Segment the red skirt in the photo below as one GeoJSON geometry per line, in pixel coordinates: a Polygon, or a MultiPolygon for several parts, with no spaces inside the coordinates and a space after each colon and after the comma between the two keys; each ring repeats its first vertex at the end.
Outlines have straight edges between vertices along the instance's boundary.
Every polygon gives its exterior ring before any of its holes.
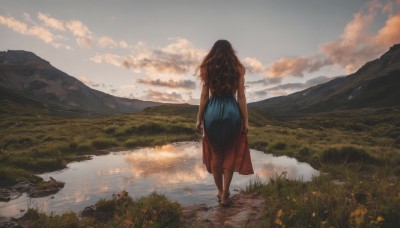
{"type": "Polygon", "coordinates": [[[248,145],[247,136],[245,132],[240,131],[240,132],[235,138],[232,143],[223,148],[219,148],[212,145],[205,132],[203,136],[203,162],[206,166],[209,173],[212,173],[213,170],[221,173],[223,169],[227,169],[238,173],[244,175],[254,174],[248,145]]]}

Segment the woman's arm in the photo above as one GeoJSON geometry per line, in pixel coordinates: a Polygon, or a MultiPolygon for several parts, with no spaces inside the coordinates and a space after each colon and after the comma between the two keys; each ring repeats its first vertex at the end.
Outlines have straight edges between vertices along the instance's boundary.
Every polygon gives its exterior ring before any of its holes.
{"type": "Polygon", "coordinates": [[[246,98],[245,93],[244,80],[245,82],[244,75],[241,75],[239,79],[238,96],[238,101],[240,109],[242,116],[243,124],[243,128],[242,128],[247,134],[249,126],[248,123],[248,116],[246,98]]]}
{"type": "Polygon", "coordinates": [[[199,111],[198,111],[196,127],[198,131],[200,131],[202,124],[203,121],[205,108],[209,99],[209,90],[208,83],[203,83],[202,88],[200,100],[199,111]]]}

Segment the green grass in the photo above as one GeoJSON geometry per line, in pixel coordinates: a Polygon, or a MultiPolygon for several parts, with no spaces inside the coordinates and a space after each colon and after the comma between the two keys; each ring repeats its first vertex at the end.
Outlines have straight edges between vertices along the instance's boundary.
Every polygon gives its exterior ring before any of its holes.
{"type": "Polygon", "coordinates": [[[31,175],[20,175],[11,175],[0,180],[0,187],[9,186],[16,183],[18,179],[26,179],[26,177],[34,177],[34,173],[39,173],[58,170],[66,167],[67,162],[82,159],[82,156],[93,154],[103,154],[105,150],[113,148],[131,148],[145,146],[155,146],[179,141],[198,140],[200,136],[194,129],[194,118],[186,113],[173,116],[158,114],[159,109],[147,110],[142,113],[109,116],[83,117],[37,116],[24,115],[20,116],[1,114],[0,127],[0,166],[10,167],[23,170],[31,175]]]}
{"type": "Polygon", "coordinates": [[[41,213],[34,209],[29,209],[23,219],[21,219],[21,223],[29,227],[38,227],[42,228],[53,227],[134,227],[182,227],[182,209],[178,203],[170,201],[163,195],[152,193],[149,196],[136,199],[126,196],[122,198],[108,200],[102,199],[95,204],[96,212],[93,217],[88,217],[80,218],[73,212],[64,213],[60,215],[48,215],[41,213]]]}
{"type": "MultiPolygon", "coordinates": [[[[281,175],[268,182],[264,180],[256,180],[246,188],[244,192],[257,192],[266,198],[266,212],[260,223],[260,227],[331,227],[393,227],[400,223],[400,135],[400,107],[378,109],[340,110],[328,113],[321,113],[280,122],[257,110],[249,110],[250,130],[248,136],[250,147],[275,155],[287,155],[308,163],[320,170],[323,174],[309,182],[292,181],[281,175]]],[[[23,180],[39,181],[35,173],[61,169],[70,161],[85,159],[85,155],[103,153],[105,149],[121,147],[129,148],[160,145],[177,141],[199,140],[202,136],[194,131],[195,118],[197,110],[191,106],[173,106],[148,108],[143,113],[86,118],[82,117],[67,118],[48,116],[3,116],[0,121],[0,147],[0,186],[8,186],[23,180]]],[[[145,224],[150,227],[154,224],[176,224],[166,219],[171,217],[169,213],[180,213],[176,206],[171,206],[166,199],[154,195],[144,199],[128,201],[129,207],[110,200],[99,201],[97,206],[103,210],[106,226],[139,226],[145,224]],[[160,211],[151,205],[166,207],[165,211],[160,211]],[[135,211],[139,204],[144,211],[135,211]]],[[[46,216],[39,213],[38,218],[49,219],[54,223],[72,224],[75,228],[87,224],[100,226],[97,218],[84,219],[75,224],[76,220],[73,214],[46,216]]]]}

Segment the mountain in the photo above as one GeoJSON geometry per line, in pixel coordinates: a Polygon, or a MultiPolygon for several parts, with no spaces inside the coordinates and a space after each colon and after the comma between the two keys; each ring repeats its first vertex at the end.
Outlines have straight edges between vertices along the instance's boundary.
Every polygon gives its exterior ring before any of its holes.
{"type": "Polygon", "coordinates": [[[39,108],[43,106],[50,108],[54,111],[71,112],[82,112],[103,114],[138,112],[147,107],[161,105],[161,103],[116,97],[90,88],[75,78],[53,67],[50,63],[31,52],[23,51],[10,51],[0,52],[0,86],[1,102],[9,104],[30,105],[39,108]]]}
{"type": "Polygon", "coordinates": [[[390,50],[377,59],[367,63],[356,72],[350,75],[343,77],[339,77],[325,83],[314,86],[302,91],[285,96],[276,97],[248,104],[248,108],[256,108],[271,114],[276,117],[292,117],[304,115],[317,112],[326,112],[341,109],[347,109],[372,108],[396,106],[400,106],[400,44],[396,44],[390,48],[390,50]]]}

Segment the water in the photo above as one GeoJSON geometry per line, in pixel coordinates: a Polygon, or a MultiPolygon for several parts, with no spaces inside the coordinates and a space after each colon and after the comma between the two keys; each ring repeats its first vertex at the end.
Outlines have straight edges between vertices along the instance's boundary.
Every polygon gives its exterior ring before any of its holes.
{"type": "MultiPolygon", "coordinates": [[[[133,197],[145,196],[155,191],[181,203],[203,203],[209,206],[217,204],[216,191],[212,175],[207,172],[202,162],[202,145],[198,142],[185,142],[166,145],[161,147],[136,149],[111,153],[107,155],[95,156],[90,160],[70,163],[67,169],[60,171],[42,174],[41,177],[48,181],[50,176],[66,183],[64,188],[54,195],[40,198],[29,198],[25,194],[19,198],[8,202],[0,202],[0,216],[7,216],[20,217],[28,207],[37,208],[40,212],[52,213],[59,213],[69,211],[80,212],[87,206],[94,204],[102,198],[110,199],[112,194],[125,190],[133,197]]],[[[271,178],[284,172],[289,179],[300,179],[307,181],[320,173],[305,163],[300,163],[295,159],[284,156],[277,157],[254,150],[250,150],[255,174],[246,176],[235,174],[231,186],[231,194],[237,193],[234,189],[239,190],[249,184],[250,180],[254,180],[256,175],[262,180],[267,181],[271,178]]]]}

